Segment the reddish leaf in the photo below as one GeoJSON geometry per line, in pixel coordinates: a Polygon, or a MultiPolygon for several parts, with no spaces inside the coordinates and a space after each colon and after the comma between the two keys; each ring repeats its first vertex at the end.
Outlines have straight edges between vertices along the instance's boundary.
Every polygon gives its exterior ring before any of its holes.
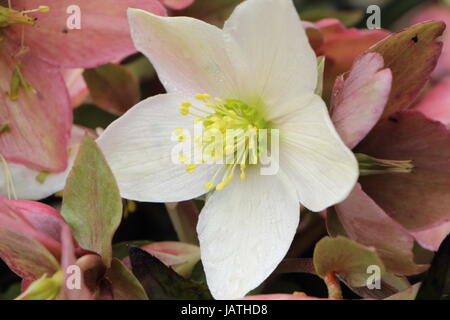
{"type": "Polygon", "coordinates": [[[370,49],[370,52],[376,52],[382,55],[385,63],[385,67],[390,68],[393,74],[393,81],[391,94],[383,116],[385,118],[398,111],[408,108],[417,97],[424,86],[429,79],[436,65],[442,50],[442,43],[436,39],[443,34],[445,28],[445,24],[441,22],[425,22],[408,28],[401,32],[393,34],[370,49]]]}

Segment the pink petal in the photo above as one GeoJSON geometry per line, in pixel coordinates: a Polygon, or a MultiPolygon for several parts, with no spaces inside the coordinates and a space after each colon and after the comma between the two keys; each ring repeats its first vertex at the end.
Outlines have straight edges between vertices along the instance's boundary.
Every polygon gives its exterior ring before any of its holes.
{"type": "MultiPolygon", "coordinates": [[[[49,0],[44,3],[40,0],[14,0],[13,4],[14,8],[23,9],[34,9],[45,3],[51,10],[46,13],[34,13],[29,15],[38,18],[36,27],[25,26],[25,42],[32,52],[50,63],[68,68],[75,68],[80,67],[87,68],[97,66],[114,60],[123,58],[135,52],[129,33],[126,11],[128,7],[140,8],[161,15],[165,15],[165,9],[159,1],[155,0],[104,0],[100,1],[84,0],[49,0]],[[67,21],[71,14],[66,12],[69,7],[74,5],[80,6],[81,14],[81,29],[68,30],[67,21]]],[[[23,26],[12,25],[8,30],[13,33],[15,39],[20,39],[23,26]]]]}
{"type": "Polygon", "coordinates": [[[412,160],[414,166],[413,173],[383,174],[361,177],[360,181],[365,192],[390,216],[411,231],[421,231],[441,224],[450,220],[450,132],[443,124],[428,119],[419,112],[406,111],[395,114],[387,119],[382,120],[357,147],[356,151],[381,159],[398,160],[412,160]]]}
{"type": "Polygon", "coordinates": [[[334,87],[331,105],[332,111],[332,120],[338,132],[345,143],[351,149],[357,145],[368,133],[373,128],[380,118],[388,101],[392,80],[392,75],[390,69],[383,69],[384,65],[382,56],[378,54],[368,53],[358,58],[354,63],[352,68],[348,74],[337,79],[334,87]]]}
{"type": "Polygon", "coordinates": [[[61,230],[65,223],[61,216],[57,210],[49,206],[39,202],[23,200],[9,200],[8,202],[15,207],[32,226],[38,231],[47,235],[55,240],[59,242],[61,237],[61,230]]]}
{"type": "Polygon", "coordinates": [[[44,204],[38,202],[15,200],[9,200],[0,195],[0,217],[13,222],[17,223],[17,226],[30,237],[32,237],[46,247],[54,256],[59,258],[61,250],[61,246],[58,239],[53,238],[50,234],[53,233],[54,236],[57,232],[57,227],[46,226],[46,231],[44,232],[38,229],[35,225],[39,226],[41,223],[37,217],[41,211],[45,216],[46,214],[49,221],[56,218],[54,215],[53,209],[44,204]]]}
{"type": "Polygon", "coordinates": [[[85,101],[89,94],[89,91],[84,79],[83,76],[84,69],[66,69],[62,71],[62,72],[69,94],[71,102],[71,106],[74,108],[80,105],[85,101]]]}
{"type": "Polygon", "coordinates": [[[448,79],[440,83],[430,89],[418,103],[415,109],[421,112],[431,119],[442,122],[445,126],[450,126],[450,80],[448,79]]]}
{"type": "Polygon", "coordinates": [[[29,53],[19,58],[13,58],[19,49],[5,38],[0,44],[0,68],[1,72],[0,91],[0,124],[8,124],[9,129],[0,134],[0,153],[9,161],[26,165],[38,170],[53,171],[63,171],[67,164],[67,145],[69,140],[72,118],[72,114],[65,85],[59,70],[42,61],[29,53]],[[7,94],[11,88],[11,80],[18,61],[20,61],[23,76],[31,85],[35,89],[36,93],[21,87],[18,92],[18,98],[14,102],[7,94]]]}
{"type": "Polygon", "coordinates": [[[432,228],[417,232],[413,232],[412,234],[422,247],[432,251],[437,251],[439,248],[442,242],[447,236],[450,232],[450,221],[442,224],[438,226],[432,228]]]}
{"type": "Polygon", "coordinates": [[[397,274],[408,275],[417,274],[425,270],[427,266],[420,266],[415,264],[413,260],[413,254],[414,238],[399,224],[391,218],[362,190],[360,185],[358,184],[347,199],[343,202],[335,206],[336,212],[340,222],[349,238],[363,245],[374,247],[385,265],[388,271],[397,274]]]}
{"type": "Polygon", "coordinates": [[[331,93],[331,89],[337,76],[348,71],[351,67],[354,60],[373,45],[389,35],[389,32],[384,30],[359,30],[354,28],[348,29],[337,19],[324,19],[316,23],[323,35],[324,42],[320,49],[316,51],[317,55],[324,55],[326,58],[326,64],[324,84],[324,91],[326,95],[331,93]]]}
{"type": "Polygon", "coordinates": [[[36,237],[36,231],[29,225],[18,219],[13,219],[9,216],[4,214],[5,210],[9,211],[14,209],[9,207],[4,198],[0,198],[0,256],[16,274],[29,281],[36,279],[46,273],[51,275],[58,270],[59,266],[56,259],[36,237]]]}
{"type": "Polygon", "coordinates": [[[194,1],[195,0],[160,0],[165,6],[175,10],[179,10],[184,9],[191,5],[194,1]]]}

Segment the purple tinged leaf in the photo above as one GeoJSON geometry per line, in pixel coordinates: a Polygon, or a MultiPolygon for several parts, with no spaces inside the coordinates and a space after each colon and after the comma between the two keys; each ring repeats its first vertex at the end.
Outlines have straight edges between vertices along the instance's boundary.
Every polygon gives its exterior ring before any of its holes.
{"type": "Polygon", "coordinates": [[[393,83],[389,101],[384,111],[383,118],[386,118],[398,111],[406,109],[412,104],[419,94],[422,89],[429,79],[437,63],[442,50],[442,42],[436,39],[443,34],[446,25],[442,22],[431,21],[417,24],[390,36],[373,46],[369,51],[378,53],[382,55],[384,59],[385,67],[391,69],[393,76],[393,83]]]}
{"type": "Polygon", "coordinates": [[[91,137],[85,136],[70,174],[67,180],[66,186],[64,190],[63,201],[61,213],[64,218],[71,228],[74,236],[80,246],[84,249],[95,252],[102,256],[104,263],[109,267],[112,256],[112,238],[121,221],[122,215],[122,202],[117,184],[111,171],[103,155],[91,137]]]}
{"type": "Polygon", "coordinates": [[[313,257],[314,264],[317,274],[323,278],[330,272],[336,273],[347,283],[353,287],[360,287],[365,286],[368,277],[367,268],[373,265],[380,267],[380,275],[384,274],[384,266],[381,260],[378,256],[374,248],[366,247],[342,236],[336,238],[324,237],[316,244],[313,257]]]}
{"type": "Polygon", "coordinates": [[[114,300],[148,300],[147,294],[144,289],[140,283],[127,267],[118,259],[114,258],[111,264],[111,268],[107,272],[106,276],[111,283],[114,300]]]}

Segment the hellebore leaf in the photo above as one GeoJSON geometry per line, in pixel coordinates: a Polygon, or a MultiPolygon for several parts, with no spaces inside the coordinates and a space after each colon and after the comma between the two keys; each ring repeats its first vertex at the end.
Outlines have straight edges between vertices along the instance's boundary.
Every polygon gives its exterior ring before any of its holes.
{"type": "Polygon", "coordinates": [[[384,265],[373,248],[366,247],[344,237],[339,236],[336,238],[325,237],[317,243],[314,251],[313,260],[316,271],[319,276],[324,277],[329,272],[335,272],[347,283],[353,287],[360,287],[365,286],[370,274],[367,271],[369,266],[376,266],[380,268],[381,276],[384,272],[384,265]]]}
{"type": "Polygon", "coordinates": [[[331,105],[332,120],[339,134],[348,147],[352,149],[366,136],[379,120],[383,112],[389,96],[392,82],[392,72],[388,69],[384,69],[383,57],[376,53],[367,53],[357,58],[348,74],[338,77],[335,83],[332,96],[331,105]]]}
{"type": "Polygon", "coordinates": [[[410,231],[420,231],[443,224],[449,220],[450,198],[448,194],[450,190],[450,131],[441,123],[427,119],[422,113],[411,111],[403,111],[381,121],[357,147],[354,151],[364,153],[380,159],[397,160],[411,160],[414,167],[412,173],[381,174],[359,177],[362,188],[386,213],[410,231]]]}
{"type": "Polygon", "coordinates": [[[348,198],[334,207],[338,218],[345,231],[347,237],[365,246],[375,247],[379,256],[385,265],[386,270],[395,274],[408,275],[417,274],[426,270],[427,265],[417,265],[414,261],[413,249],[414,245],[414,238],[397,222],[390,217],[362,190],[359,183],[354,189],[348,198]]]}
{"type": "MultiPolygon", "coordinates": [[[[27,26],[25,30],[27,46],[35,54],[52,64],[66,68],[91,68],[112,61],[122,59],[136,51],[131,40],[126,12],[128,7],[143,9],[163,16],[167,13],[159,0],[114,0],[102,1],[80,0],[57,0],[47,4],[51,10],[44,13],[29,13],[30,16],[38,18],[36,27],[27,26]]],[[[34,9],[43,4],[41,0],[15,0],[13,4],[16,9],[34,9]]],[[[22,26],[12,25],[8,30],[18,40],[23,31],[22,26]]]]}
{"type": "Polygon", "coordinates": [[[0,124],[8,124],[7,129],[0,132],[0,154],[9,161],[18,163],[34,168],[32,169],[58,172],[64,170],[67,165],[67,151],[72,123],[72,112],[69,99],[63,78],[58,69],[28,53],[23,54],[18,60],[15,56],[19,50],[19,46],[15,46],[5,39],[0,42],[0,68],[2,81],[0,81],[0,124]],[[18,85],[13,79],[21,79],[18,85]]]}
{"type": "Polygon", "coordinates": [[[437,63],[442,50],[442,43],[436,39],[443,34],[445,27],[445,23],[432,21],[414,25],[398,33],[392,35],[370,48],[369,52],[377,52],[383,56],[386,68],[390,68],[393,75],[393,81],[392,88],[389,100],[382,118],[386,118],[398,111],[406,109],[412,104],[419,94],[422,89],[429,79],[437,63]]]}
{"type": "Polygon", "coordinates": [[[89,89],[90,94],[94,103],[99,106],[115,114],[122,114],[134,105],[140,100],[140,91],[139,82],[137,78],[127,67],[115,64],[107,64],[96,68],[85,70],[83,76],[89,89]]]}
{"type": "Polygon", "coordinates": [[[112,248],[111,244],[113,236],[121,221],[122,215],[122,202],[117,184],[111,171],[103,155],[91,137],[85,136],[71,172],[67,180],[66,186],[64,190],[61,214],[71,227],[74,237],[82,248],[95,252],[102,256],[103,260],[108,267],[112,256],[112,248]]]}
{"type": "Polygon", "coordinates": [[[191,280],[184,279],[174,271],[166,266],[160,261],[149,253],[135,246],[130,246],[129,250],[132,269],[134,274],[141,283],[150,299],[186,299],[190,300],[207,299],[212,299],[210,292],[206,286],[191,280]]]}
{"type": "Polygon", "coordinates": [[[357,294],[365,298],[378,299],[383,299],[388,298],[409,288],[410,284],[406,277],[399,277],[394,275],[390,273],[385,272],[381,278],[380,285],[380,289],[370,289],[366,286],[360,287],[353,287],[349,286],[350,289],[357,294]]]}
{"type": "Polygon", "coordinates": [[[450,300],[450,234],[444,241],[438,251],[433,260],[431,267],[428,272],[425,279],[422,284],[416,297],[416,300],[450,300]]]}
{"type": "Polygon", "coordinates": [[[114,258],[111,263],[111,267],[112,268],[108,269],[106,277],[110,280],[112,288],[114,300],[148,300],[148,297],[144,289],[140,283],[127,267],[119,260],[114,258]]]}

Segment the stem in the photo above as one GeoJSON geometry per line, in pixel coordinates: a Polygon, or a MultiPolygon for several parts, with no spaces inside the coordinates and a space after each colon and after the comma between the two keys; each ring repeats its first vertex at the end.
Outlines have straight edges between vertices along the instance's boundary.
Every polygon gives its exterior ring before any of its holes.
{"type": "Polygon", "coordinates": [[[329,299],[335,299],[339,300],[343,299],[341,288],[339,281],[336,276],[334,272],[329,272],[325,275],[324,280],[326,285],[328,289],[328,293],[329,299]]]}

